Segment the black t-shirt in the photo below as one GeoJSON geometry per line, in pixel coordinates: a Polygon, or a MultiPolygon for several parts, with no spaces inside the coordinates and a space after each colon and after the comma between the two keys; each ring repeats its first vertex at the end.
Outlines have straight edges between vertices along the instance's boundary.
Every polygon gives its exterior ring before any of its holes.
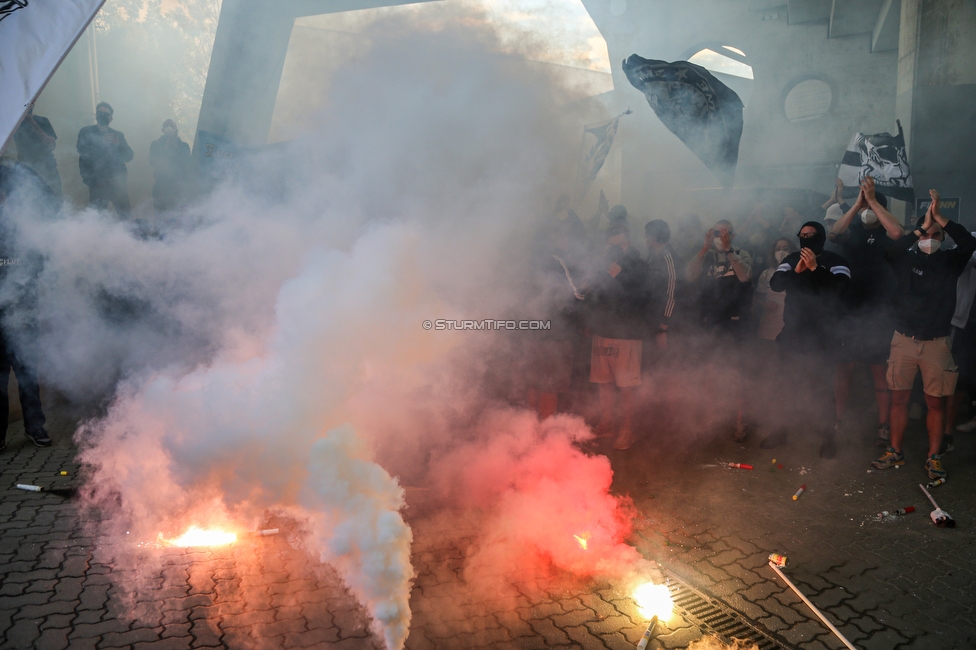
{"type": "MultiPolygon", "coordinates": [[[[736,275],[727,254],[712,249],[706,252],[698,285],[699,314],[701,324],[707,326],[731,327],[739,324],[741,320],[749,314],[751,305],[753,285],[750,281],[741,282],[736,275]]],[[[752,259],[748,252],[740,249],[734,249],[744,266],[752,271],[752,259]]]]}
{"type": "Polygon", "coordinates": [[[897,290],[897,282],[894,272],[884,255],[892,243],[883,227],[867,229],[859,218],[851,222],[848,229],[840,239],[844,259],[848,262],[851,273],[851,283],[844,295],[844,304],[850,309],[873,309],[890,306],[897,290]]]}

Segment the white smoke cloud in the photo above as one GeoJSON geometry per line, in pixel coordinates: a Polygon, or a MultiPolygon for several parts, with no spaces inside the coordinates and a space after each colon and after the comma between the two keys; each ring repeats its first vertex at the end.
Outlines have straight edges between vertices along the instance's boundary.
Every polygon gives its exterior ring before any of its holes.
{"type": "Polygon", "coordinates": [[[424,449],[450,445],[454,425],[478,412],[488,400],[478,387],[487,370],[482,356],[500,336],[427,332],[420,325],[427,318],[496,318],[522,305],[528,237],[573,174],[581,119],[563,105],[559,81],[498,51],[495,36],[488,28],[445,23],[432,32],[388,21],[374,26],[374,50],[338,76],[319,132],[253,160],[160,239],[145,240],[93,210],[68,215],[54,222],[15,213],[21,246],[39,251],[46,261],[38,282],[38,330],[24,339],[46,383],[77,401],[112,397],[108,411],[78,431],[83,460],[93,468],[90,499],[104,509],[103,535],[128,531],[134,540],[170,536],[194,524],[249,528],[271,509],[308,522],[307,548],[335,568],[374,618],[374,632],[391,648],[402,648],[410,627],[410,531],[400,515],[404,496],[398,480],[373,460],[379,455],[392,463],[398,449],[410,449],[402,467],[424,465],[424,449]]]}

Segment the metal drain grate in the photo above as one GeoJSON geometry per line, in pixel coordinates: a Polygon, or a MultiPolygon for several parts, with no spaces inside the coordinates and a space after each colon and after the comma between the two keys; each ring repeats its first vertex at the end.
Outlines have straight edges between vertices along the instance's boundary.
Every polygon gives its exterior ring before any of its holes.
{"type": "Polygon", "coordinates": [[[778,635],[747,619],[723,602],[692,587],[669,571],[665,571],[675,610],[680,615],[687,621],[699,627],[703,634],[717,636],[728,644],[734,639],[741,639],[755,644],[762,650],[797,650],[794,646],[778,635]]]}

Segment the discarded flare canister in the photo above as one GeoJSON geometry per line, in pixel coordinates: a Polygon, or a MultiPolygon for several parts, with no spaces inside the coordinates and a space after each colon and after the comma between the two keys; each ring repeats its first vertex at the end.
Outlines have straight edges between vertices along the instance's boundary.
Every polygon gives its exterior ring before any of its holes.
{"type": "Polygon", "coordinates": [[[798,499],[806,489],[806,485],[804,483],[797,491],[793,496],[792,499],[795,501],[799,500],[798,499]]]}
{"type": "Polygon", "coordinates": [[[44,490],[41,486],[22,484],[16,484],[16,488],[19,489],[29,491],[40,492],[44,490]]]}
{"type": "Polygon", "coordinates": [[[748,470],[753,470],[753,466],[748,464],[738,463],[728,463],[729,468],[734,468],[748,470]]]}
{"type": "Polygon", "coordinates": [[[927,488],[934,488],[946,483],[946,478],[940,478],[927,484],[927,488]]]}
{"type": "Polygon", "coordinates": [[[783,568],[787,568],[789,561],[788,557],[782,554],[776,553],[771,553],[768,558],[771,563],[778,567],[783,568]]]}

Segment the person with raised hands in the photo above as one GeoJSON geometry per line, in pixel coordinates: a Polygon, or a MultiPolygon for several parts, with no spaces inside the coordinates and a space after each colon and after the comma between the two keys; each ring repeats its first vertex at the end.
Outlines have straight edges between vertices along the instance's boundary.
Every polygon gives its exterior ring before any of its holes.
{"type": "Polygon", "coordinates": [[[925,467],[930,479],[944,478],[946,473],[941,464],[940,448],[944,431],[945,398],[954,393],[958,375],[949,344],[951,324],[956,305],[956,285],[976,247],[976,238],[964,227],[947,219],[939,212],[939,192],[930,189],[931,204],[914,228],[891,245],[885,255],[896,275],[895,326],[888,363],[887,380],[892,393],[891,422],[891,443],[884,454],[872,463],[876,469],[885,469],[904,464],[903,441],[908,418],[908,403],[916,372],[921,372],[927,408],[928,452],[925,467]],[[947,233],[957,245],[947,251],[942,247],[947,233]]]}

